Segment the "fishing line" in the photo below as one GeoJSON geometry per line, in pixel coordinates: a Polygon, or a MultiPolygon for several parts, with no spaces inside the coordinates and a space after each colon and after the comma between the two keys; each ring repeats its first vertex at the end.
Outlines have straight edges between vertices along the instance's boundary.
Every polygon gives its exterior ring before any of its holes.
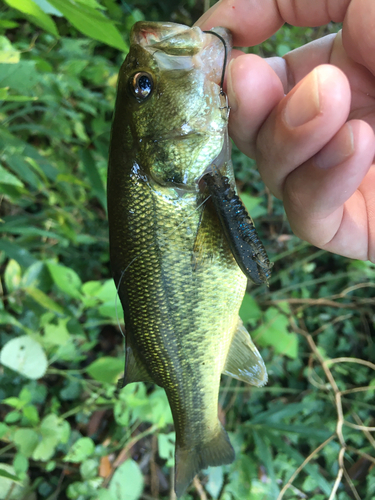
{"type": "MultiPolygon", "coordinates": [[[[126,267],[122,272],[116,289],[115,304],[115,310],[117,323],[121,333],[125,339],[125,335],[122,329],[119,321],[118,312],[118,299],[120,286],[123,278],[126,272],[133,263],[146,252],[146,250],[152,246],[152,244],[148,244],[145,248],[141,253],[134,257],[130,263],[126,267]]],[[[176,230],[188,220],[200,207],[204,205],[211,196],[210,195],[204,199],[195,209],[182,220],[166,237],[167,238],[173,234],[174,234],[176,230]]]]}
{"type": "Polygon", "coordinates": [[[225,39],[220,35],[214,31],[207,30],[209,31],[203,31],[203,33],[205,33],[213,35],[220,39],[223,44],[224,48],[224,59],[222,73],[220,85],[220,88],[221,94],[225,95],[225,94],[223,90],[224,79],[227,61],[227,45],[225,39]]]}

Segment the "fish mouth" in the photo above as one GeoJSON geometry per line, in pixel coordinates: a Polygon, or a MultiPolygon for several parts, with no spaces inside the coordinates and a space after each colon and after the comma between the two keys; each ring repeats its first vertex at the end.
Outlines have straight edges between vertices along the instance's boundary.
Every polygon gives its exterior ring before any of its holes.
{"type": "Polygon", "coordinates": [[[229,30],[222,27],[216,27],[210,30],[220,36],[214,36],[209,32],[204,32],[197,26],[191,28],[182,24],[139,21],[133,26],[130,36],[131,44],[138,44],[152,54],[158,65],[162,70],[183,69],[198,69],[204,73],[206,78],[219,85],[223,69],[225,50],[227,54],[227,60],[229,60],[229,54],[232,44],[232,38],[229,30]]]}

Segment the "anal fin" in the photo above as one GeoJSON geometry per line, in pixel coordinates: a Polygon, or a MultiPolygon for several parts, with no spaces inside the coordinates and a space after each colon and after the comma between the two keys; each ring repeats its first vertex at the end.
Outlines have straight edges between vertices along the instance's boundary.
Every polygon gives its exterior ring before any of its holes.
{"type": "Polygon", "coordinates": [[[238,326],[233,338],[229,351],[223,373],[237,379],[259,387],[264,386],[267,382],[268,378],[266,368],[263,360],[260,354],[243,324],[241,319],[239,318],[238,326]]]}

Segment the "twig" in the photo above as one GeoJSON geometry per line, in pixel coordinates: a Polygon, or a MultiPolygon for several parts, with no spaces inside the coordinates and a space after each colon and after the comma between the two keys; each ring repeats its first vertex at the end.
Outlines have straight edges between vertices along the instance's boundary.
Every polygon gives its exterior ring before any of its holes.
{"type": "Polygon", "coordinates": [[[370,455],[355,448],[350,446],[347,446],[347,450],[350,451],[351,451],[361,456],[369,461],[371,461],[375,466],[375,458],[370,455]]]}
{"type": "Polygon", "coordinates": [[[366,431],[370,431],[374,432],[375,431],[375,427],[371,427],[367,426],[354,424],[345,420],[344,419],[344,424],[349,427],[357,430],[366,431]]]}
{"type": "Polygon", "coordinates": [[[143,432],[139,434],[128,442],[127,444],[121,451],[112,465],[111,471],[108,475],[104,480],[102,486],[104,489],[108,485],[114,473],[116,468],[122,464],[126,459],[127,455],[130,450],[135,444],[146,436],[153,433],[158,427],[155,423],[143,432]]]}
{"type": "MultiPolygon", "coordinates": [[[[340,467],[338,473],[336,477],[335,482],[330,495],[329,500],[333,500],[334,499],[338,488],[342,480],[343,472],[343,468],[340,467]]],[[[340,463],[340,457],[341,453],[343,456],[345,453],[345,448],[341,448],[339,454],[338,462],[339,461],[340,463]]]]}
{"type": "Polygon", "coordinates": [[[193,484],[199,496],[200,500],[207,500],[207,496],[199,479],[196,475],[193,480],[193,484]]]}
{"type": "Polygon", "coordinates": [[[175,478],[175,467],[171,467],[170,476],[170,493],[169,500],[176,500],[177,497],[176,496],[174,488],[175,478]]]}
{"type": "MultiPolygon", "coordinates": [[[[369,429],[364,429],[363,431],[368,440],[374,449],[375,449],[375,440],[368,430],[369,429]]],[[[359,425],[363,425],[363,423],[359,416],[355,413],[353,413],[353,417],[357,422],[359,425]]]]}
{"type": "Polygon", "coordinates": [[[0,455],[4,454],[5,453],[14,447],[15,447],[15,444],[13,443],[9,443],[9,444],[0,449],[0,455]]]}
{"type": "MultiPolygon", "coordinates": [[[[371,430],[375,430],[375,428],[351,423],[344,419],[342,404],[342,394],[350,392],[360,392],[352,390],[340,391],[334,378],[328,366],[339,363],[347,362],[360,364],[366,366],[371,369],[375,370],[375,365],[370,362],[356,358],[352,358],[344,357],[325,360],[318,350],[312,336],[305,330],[297,326],[292,319],[292,323],[294,330],[304,336],[308,343],[312,351],[319,362],[334,393],[335,399],[335,403],[337,414],[336,435],[341,446],[338,458],[339,469],[330,495],[329,500],[333,500],[343,477],[344,476],[354,496],[355,500],[361,500],[357,491],[345,467],[344,458],[347,447],[342,430],[344,425],[366,432],[371,430]]],[[[326,442],[316,449],[295,472],[281,492],[278,498],[280,500],[285,492],[296,476],[308,461],[328,443],[326,442]]],[[[311,370],[312,370],[312,364],[308,363],[311,370]]],[[[329,440],[333,439],[332,435],[329,440]]]]}
{"type": "Polygon", "coordinates": [[[333,364],[345,362],[355,363],[363,365],[373,370],[375,370],[375,364],[372,363],[368,361],[360,359],[361,358],[339,357],[341,358],[333,358],[325,361],[326,364],[333,364]]]}
{"type": "Polygon", "coordinates": [[[159,496],[159,481],[157,473],[157,468],[155,460],[155,458],[158,448],[158,439],[157,434],[153,434],[152,439],[152,452],[150,460],[151,485],[151,494],[153,498],[158,498],[159,496]]]}
{"type": "Polygon", "coordinates": [[[280,492],[278,497],[277,500],[282,500],[283,497],[285,492],[292,486],[292,483],[297,476],[305,466],[306,464],[310,462],[313,457],[331,441],[337,436],[333,433],[329,438],[316,448],[304,461],[295,471],[292,475],[288,481],[284,486],[280,492]]]}

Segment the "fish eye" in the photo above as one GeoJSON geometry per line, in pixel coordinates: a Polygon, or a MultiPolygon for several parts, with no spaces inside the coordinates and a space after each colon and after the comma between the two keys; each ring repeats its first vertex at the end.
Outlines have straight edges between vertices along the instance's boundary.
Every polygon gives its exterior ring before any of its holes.
{"type": "Polygon", "coordinates": [[[131,81],[131,88],[135,95],[139,98],[144,99],[150,95],[153,89],[153,80],[151,75],[145,72],[137,72],[133,77],[131,81]]]}

